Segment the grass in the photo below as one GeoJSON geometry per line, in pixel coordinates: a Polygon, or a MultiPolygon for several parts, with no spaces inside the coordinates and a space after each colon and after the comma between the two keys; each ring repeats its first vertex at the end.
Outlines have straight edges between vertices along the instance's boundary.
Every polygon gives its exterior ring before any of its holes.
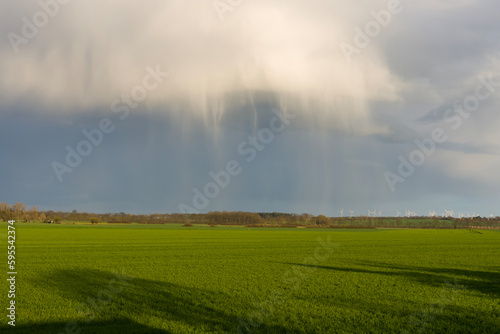
{"type": "MultiPolygon", "coordinates": [[[[17,319],[15,328],[6,325],[5,315],[0,327],[1,333],[96,333],[235,333],[239,332],[271,333],[500,333],[500,231],[484,231],[480,234],[461,230],[340,230],[222,227],[167,225],[62,225],[18,224],[16,231],[17,293],[17,319]],[[339,245],[329,252],[320,248],[319,238],[328,239],[339,245]]],[[[0,303],[3,310],[7,307],[7,283],[2,279],[0,303]]],[[[3,222],[0,226],[1,247],[6,249],[7,227],[3,222]]]]}

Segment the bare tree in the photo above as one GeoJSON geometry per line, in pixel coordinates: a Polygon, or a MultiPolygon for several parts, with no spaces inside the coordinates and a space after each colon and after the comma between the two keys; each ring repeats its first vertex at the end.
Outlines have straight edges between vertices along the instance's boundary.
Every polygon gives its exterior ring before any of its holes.
{"type": "Polygon", "coordinates": [[[34,221],[38,219],[38,207],[36,206],[34,206],[28,210],[28,214],[27,214],[29,222],[34,221]]]}
{"type": "Polygon", "coordinates": [[[4,220],[2,221],[7,221],[11,219],[12,218],[12,214],[10,206],[6,203],[2,202],[0,204],[0,219],[4,220]]]}
{"type": "Polygon", "coordinates": [[[26,218],[26,206],[20,202],[18,202],[13,205],[12,206],[13,216],[14,214],[15,219],[20,220],[22,220],[26,218]]]}

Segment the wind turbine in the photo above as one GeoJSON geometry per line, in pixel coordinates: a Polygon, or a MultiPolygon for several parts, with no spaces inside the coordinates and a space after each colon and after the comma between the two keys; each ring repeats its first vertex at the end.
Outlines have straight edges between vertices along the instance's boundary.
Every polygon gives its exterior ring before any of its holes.
{"type": "Polygon", "coordinates": [[[378,215],[380,218],[381,214],[381,210],[379,210],[378,215]]]}
{"type": "Polygon", "coordinates": [[[444,217],[453,217],[453,210],[450,210],[444,209],[445,211],[444,217]]]}
{"type": "Polygon", "coordinates": [[[355,211],[354,210],[350,210],[350,218],[352,218],[355,211]]]}
{"type": "Polygon", "coordinates": [[[342,219],[344,214],[344,209],[340,210],[339,212],[341,216],[342,219]]]}
{"type": "Polygon", "coordinates": [[[400,212],[397,210],[396,209],[397,213],[397,217],[399,217],[400,216],[400,212]]]}
{"type": "Polygon", "coordinates": [[[493,214],[490,214],[490,219],[493,219],[493,214]]]}

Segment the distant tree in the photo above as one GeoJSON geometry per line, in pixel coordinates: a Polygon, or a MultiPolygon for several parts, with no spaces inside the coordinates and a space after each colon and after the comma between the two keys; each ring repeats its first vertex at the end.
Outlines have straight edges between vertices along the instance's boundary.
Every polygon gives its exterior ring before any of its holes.
{"type": "Polygon", "coordinates": [[[329,218],[323,215],[320,215],[316,217],[316,224],[319,225],[327,225],[329,222],[330,221],[329,218]]]}
{"type": "Polygon", "coordinates": [[[80,220],[79,219],[79,215],[77,211],[78,210],[73,210],[69,216],[69,220],[76,221],[80,220]]]}
{"type": "Polygon", "coordinates": [[[312,217],[313,216],[307,213],[304,213],[300,215],[300,220],[304,222],[305,224],[309,224],[310,221],[312,217]]]}
{"type": "Polygon", "coordinates": [[[258,214],[252,213],[247,213],[244,215],[245,219],[245,224],[260,224],[262,223],[262,219],[258,214]]]}
{"type": "Polygon", "coordinates": [[[41,213],[38,219],[43,223],[44,222],[48,219],[47,218],[45,214],[46,213],[41,213]]]}
{"type": "Polygon", "coordinates": [[[12,212],[10,206],[6,203],[2,203],[4,202],[0,203],[0,219],[4,220],[2,221],[7,221],[13,218],[12,216],[12,212]]]}
{"type": "Polygon", "coordinates": [[[59,216],[55,216],[53,219],[53,221],[57,224],[59,224],[61,222],[61,218],[59,216]]]}
{"type": "Polygon", "coordinates": [[[38,207],[34,206],[30,209],[29,208],[27,215],[29,223],[30,222],[38,219],[38,207]]]}
{"type": "Polygon", "coordinates": [[[97,224],[101,221],[99,219],[95,217],[91,217],[90,220],[90,221],[93,226],[93,224],[97,224]]]}
{"type": "Polygon", "coordinates": [[[13,205],[12,206],[12,211],[14,215],[15,219],[20,220],[25,219],[26,210],[26,206],[20,202],[18,202],[13,205]]]}

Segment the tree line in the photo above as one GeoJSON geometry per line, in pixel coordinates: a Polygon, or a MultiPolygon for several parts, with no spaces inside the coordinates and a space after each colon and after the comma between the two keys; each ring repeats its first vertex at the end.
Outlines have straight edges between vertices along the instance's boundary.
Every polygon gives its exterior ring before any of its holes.
{"type": "Polygon", "coordinates": [[[461,228],[500,228],[500,217],[491,218],[477,217],[472,218],[434,217],[414,217],[406,218],[356,216],[358,217],[328,217],[324,215],[315,216],[307,213],[300,214],[272,212],[260,212],[256,213],[237,211],[214,211],[203,214],[182,214],[178,213],[166,214],[155,213],[144,215],[123,213],[125,212],[100,214],[74,211],[70,212],[52,211],[40,211],[37,206],[33,206],[28,210],[24,204],[19,202],[12,205],[5,203],[0,203],[0,217],[2,221],[14,220],[27,223],[36,222],[46,223],[77,222],[89,222],[93,224],[105,223],[116,224],[166,224],[173,223],[188,226],[195,224],[203,224],[211,226],[224,225],[235,225],[253,227],[297,227],[320,228],[461,228]]]}
{"type": "Polygon", "coordinates": [[[0,219],[5,222],[6,221],[13,220],[26,222],[30,222],[40,220],[40,218],[46,219],[46,216],[38,211],[38,207],[34,206],[27,210],[25,204],[18,202],[12,205],[8,205],[7,203],[0,202],[0,219]]]}

